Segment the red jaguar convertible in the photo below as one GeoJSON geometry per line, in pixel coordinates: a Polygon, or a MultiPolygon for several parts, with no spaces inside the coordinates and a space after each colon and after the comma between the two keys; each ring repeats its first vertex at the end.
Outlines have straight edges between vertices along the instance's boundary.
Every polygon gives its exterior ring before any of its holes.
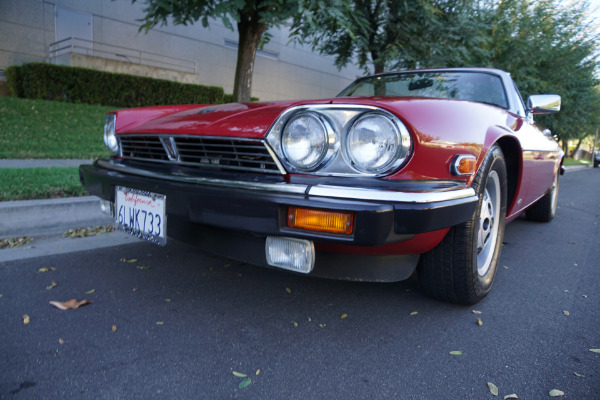
{"type": "Polygon", "coordinates": [[[532,120],[535,113],[551,113],[560,110],[559,95],[534,95],[524,103],[509,73],[494,69],[464,68],[418,70],[386,73],[358,79],[335,98],[321,100],[213,105],[182,105],[121,110],[107,114],[103,138],[113,156],[79,168],[82,183],[90,193],[99,196],[121,229],[163,246],[170,237],[195,244],[206,251],[254,264],[322,277],[367,281],[399,281],[417,273],[424,292],[440,300],[471,305],[486,296],[494,282],[506,223],[525,212],[530,220],[548,222],[554,217],[564,154],[549,133],[532,120]]]}

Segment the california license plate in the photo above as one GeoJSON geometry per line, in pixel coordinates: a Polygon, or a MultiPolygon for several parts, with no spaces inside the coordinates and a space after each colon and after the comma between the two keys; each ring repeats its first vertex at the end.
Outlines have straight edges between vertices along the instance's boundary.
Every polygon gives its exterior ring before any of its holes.
{"type": "Polygon", "coordinates": [[[117,185],[115,195],[115,219],[120,229],[130,234],[163,246],[166,244],[166,217],[165,213],[166,205],[166,195],[118,186],[117,185]]]}

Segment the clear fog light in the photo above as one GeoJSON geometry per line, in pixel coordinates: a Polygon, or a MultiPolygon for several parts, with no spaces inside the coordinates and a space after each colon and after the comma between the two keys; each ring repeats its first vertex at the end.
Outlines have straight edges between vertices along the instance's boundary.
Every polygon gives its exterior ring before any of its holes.
{"type": "Polygon", "coordinates": [[[281,237],[267,237],[265,246],[266,252],[267,263],[272,266],[306,274],[312,271],[314,264],[314,247],[312,242],[305,240],[281,237]]]}

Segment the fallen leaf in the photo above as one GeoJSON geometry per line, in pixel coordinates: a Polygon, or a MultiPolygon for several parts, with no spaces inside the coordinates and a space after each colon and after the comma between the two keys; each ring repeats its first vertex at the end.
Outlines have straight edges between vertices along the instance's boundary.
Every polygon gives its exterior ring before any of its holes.
{"type": "Polygon", "coordinates": [[[39,269],[38,272],[42,273],[44,272],[48,272],[49,270],[49,268],[45,267],[43,267],[39,269]]]}
{"type": "Polygon", "coordinates": [[[241,378],[245,378],[249,375],[235,371],[232,371],[232,374],[237,377],[241,378]]]}
{"type": "Polygon", "coordinates": [[[600,353],[600,349],[589,349],[590,351],[596,353],[600,353]]]}
{"type": "Polygon", "coordinates": [[[259,369],[258,369],[255,374],[258,376],[260,374],[261,370],[259,369]]]}
{"type": "Polygon", "coordinates": [[[76,299],[72,299],[65,302],[51,301],[48,303],[62,310],[76,309],[82,306],[89,304],[93,303],[92,302],[88,300],[83,299],[85,300],[77,301],[76,299]]]}
{"type": "Polygon", "coordinates": [[[112,327],[112,332],[116,332],[117,331],[117,327],[118,326],[114,325],[112,327]]]}
{"type": "Polygon", "coordinates": [[[52,281],[50,285],[45,288],[48,290],[50,290],[58,286],[58,284],[54,281],[52,281]]]}
{"type": "Polygon", "coordinates": [[[515,394],[510,394],[505,396],[504,395],[504,400],[513,399],[518,399],[518,396],[515,394]]]}
{"type": "Polygon", "coordinates": [[[61,338],[60,337],[58,341],[60,345],[62,345],[66,342],[61,338]]]}
{"type": "Polygon", "coordinates": [[[165,299],[165,302],[171,302],[171,299],[165,299]]]}
{"type": "Polygon", "coordinates": [[[159,321],[154,324],[158,325],[164,325],[164,321],[159,321]]]}
{"type": "Polygon", "coordinates": [[[120,261],[126,263],[134,263],[138,262],[138,259],[131,259],[121,258],[120,261]]]}
{"type": "Polygon", "coordinates": [[[347,318],[348,315],[344,313],[344,314],[341,315],[341,319],[343,319],[347,318]]]}
{"type": "Polygon", "coordinates": [[[490,382],[487,382],[487,385],[489,389],[491,394],[495,396],[498,396],[498,387],[494,384],[490,382]]]}
{"type": "Polygon", "coordinates": [[[93,294],[95,291],[95,289],[90,289],[92,290],[89,290],[83,293],[88,295],[90,294],[93,294]]]}
{"type": "Polygon", "coordinates": [[[112,232],[116,229],[111,225],[98,225],[84,228],[80,228],[70,229],[66,232],[63,233],[62,237],[80,238],[92,236],[96,236],[108,232],[112,232]]]}
{"type": "Polygon", "coordinates": [[[419,314],[418,313],[418,311],[414,311],[409,314],[412,316],[419,314]]]}
{"type": "Polygon", "coordinates": [[[472,313],[475,314],[482,314],[482,311],[474,310],[472,310],[472,313]]]}
{"type": "Polygon", "coordinates": [[[144,265],[140,265],[135,267],[138,269],[141,270],[148,270],[152,267],[144,265]]]}
{"type": "Polygon", "coordinates": [[[1,239],[0,237],[0,249],[19,247],[24,245],[32,241],[32,238],[25,236],[21,237],[16,237],[18,238],[11,237],[7,239],[1,239]]]}
{"type": "Polygon", "coordinates": [[[289,288],[287,288],[285,289],[288,294],[291,294],[292,292],[293,291],[289,288]]]}
{"type": "Polygon", "coordinates": [[[296,329],[299,325],[297,322],[293,321],[292,322],[293,325],[296,329]]]}
{"type": "Polygon", "coordinates": [[[29,315],[25,314],[24,314],[22,318],[23,318],[23,324],[25,324],[25,325],[30,323],[30,319],[29,315]]]}
{"type": "Polygon", "coordinates": [[[574,375],[581,378],[585,378],[585,375],[575,372],[573,372],[574,375]]]}
{"type": "Polygon", "coordinates": [[[481,318],[477,318],[477,325],[482,326],[483,323],[481,318]]]}
{"type": "Polygon", "coordinates": [[[463,351],[450,351],[449,354],[452,355],[462,355],[463,353],[463,351]]]}
{"type": "Polygon", "coordinates": [[[323,328],[326,327],[326,324],[319,324],[319,327],[323,328]]]}
{"type": "Polygon", "coordinates": [[[554,389],[550,391],[549,394],[550,397],[559,397],[564,395],[564,392],[560,390],[554,389]]]}
{"type": "Polygon", "coordinates": [[[251,383],[251,379],[249,378],[245,378],[243,381],[242,380],[238,386],[239,389],[243,389],[250,385],[251,383]]]}
{"type": "Polygon", "coordinates": [[[563,314],[566,316],[569,316],[570,314],[570,312],[566,310],[563,310],[563,314]]]}

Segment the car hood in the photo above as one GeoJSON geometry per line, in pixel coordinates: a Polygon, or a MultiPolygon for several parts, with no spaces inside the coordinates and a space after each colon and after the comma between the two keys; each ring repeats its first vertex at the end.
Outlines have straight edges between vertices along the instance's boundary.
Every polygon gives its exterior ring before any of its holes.
{"type": "Polygon", "coordinates": [[[332,100],[315,100],[317,101],[266,102],[236,103],[217,105],[150,107],[117,111],[117,125],[116,129],[118,134],[172,134],[256,138],[263,138],[272,124],[283,111],[290,107],[302,104],[328,104],[332,100]]]}

